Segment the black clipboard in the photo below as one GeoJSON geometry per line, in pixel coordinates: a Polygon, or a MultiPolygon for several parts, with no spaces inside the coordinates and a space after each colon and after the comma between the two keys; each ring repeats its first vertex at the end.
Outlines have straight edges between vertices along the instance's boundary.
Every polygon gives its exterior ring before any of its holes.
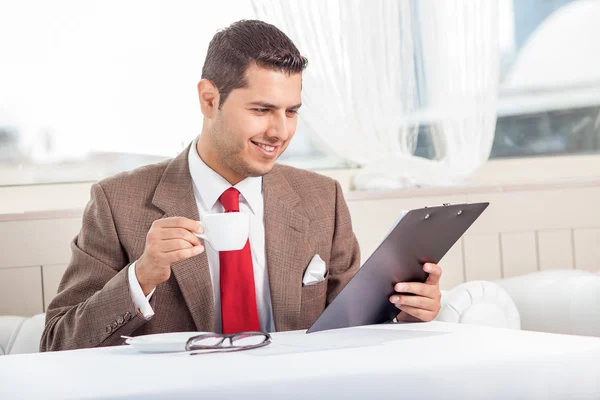
{"type": "Polygon", "coordinates": [[[428,275],[421,267],[426,262],[438,263],[442,258],[490,204],[486,202],[469,204],[446,204],[439,206],[411,210],[404,215],[355,275],[310,328],[306,333],[356,326],[378,324],[392,321],[399,312],[398,308],[388,300],[394,292],[393,286],[399,282],[425,282],[428,275]]]}

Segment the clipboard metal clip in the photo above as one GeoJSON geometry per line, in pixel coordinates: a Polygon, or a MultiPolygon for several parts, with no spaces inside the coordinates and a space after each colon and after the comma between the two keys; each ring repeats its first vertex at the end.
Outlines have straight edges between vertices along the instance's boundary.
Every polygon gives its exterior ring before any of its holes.
{"type": "MultiPolygon", "coordinates": [[[[442,207],[447,206],[465,205],[467,205],[469,204],[465,202],[462,202],[458,203],[442,203],[442,207]]],[[[426,208],[439,207],[439,205],[433,205],[435,206],[428,205],[430,206],[425,206],[422,208],[426,208]]]]}

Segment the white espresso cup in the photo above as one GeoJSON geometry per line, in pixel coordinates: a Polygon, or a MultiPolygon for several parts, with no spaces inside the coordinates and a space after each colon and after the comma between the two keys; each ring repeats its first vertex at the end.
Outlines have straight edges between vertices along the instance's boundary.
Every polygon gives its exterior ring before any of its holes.
{"type": "Polygon", "coordinates": [[[207,214],[200,221],[204,229],[204,234],[195,233],[196,236],[208,242],[213,249],[217,251],[226,251],[239,250],[244,248],[249,236],[249,214],[244,212],[231,212],[227,213],[207,214]]]}

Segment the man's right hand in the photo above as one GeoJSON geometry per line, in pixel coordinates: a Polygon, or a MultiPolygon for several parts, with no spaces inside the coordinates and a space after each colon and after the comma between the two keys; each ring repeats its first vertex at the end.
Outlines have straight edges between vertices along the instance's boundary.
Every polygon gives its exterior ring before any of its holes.
{"type": "Polygon", "coordinates": [[[203,233],[203,226],[197,221],[182,217],[171,217],[154,221],[146,237],[145,249],[142,255],[136,262],[135,270],[138,281],[145,295],[149,294],[158,285],[168,280],[171,274],[171,264],[202,253],[205,249],[200,240],[193,232],[203,233]]]}

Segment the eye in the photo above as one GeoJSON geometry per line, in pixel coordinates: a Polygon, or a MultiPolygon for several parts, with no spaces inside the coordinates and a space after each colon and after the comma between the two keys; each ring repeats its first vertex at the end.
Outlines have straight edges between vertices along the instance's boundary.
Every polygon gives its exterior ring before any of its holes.
{"type": "Polygon", "coordinates": [[[253,110],[259,113],[264,113],[268,112],[268,109],[264,108],[257,108],[253,109],[253,110]]]}
{"type": "Polygon", "coordinates": [[[298,110],[288,110],[287,113],[290,114],[298,114],[298,110]]]}

